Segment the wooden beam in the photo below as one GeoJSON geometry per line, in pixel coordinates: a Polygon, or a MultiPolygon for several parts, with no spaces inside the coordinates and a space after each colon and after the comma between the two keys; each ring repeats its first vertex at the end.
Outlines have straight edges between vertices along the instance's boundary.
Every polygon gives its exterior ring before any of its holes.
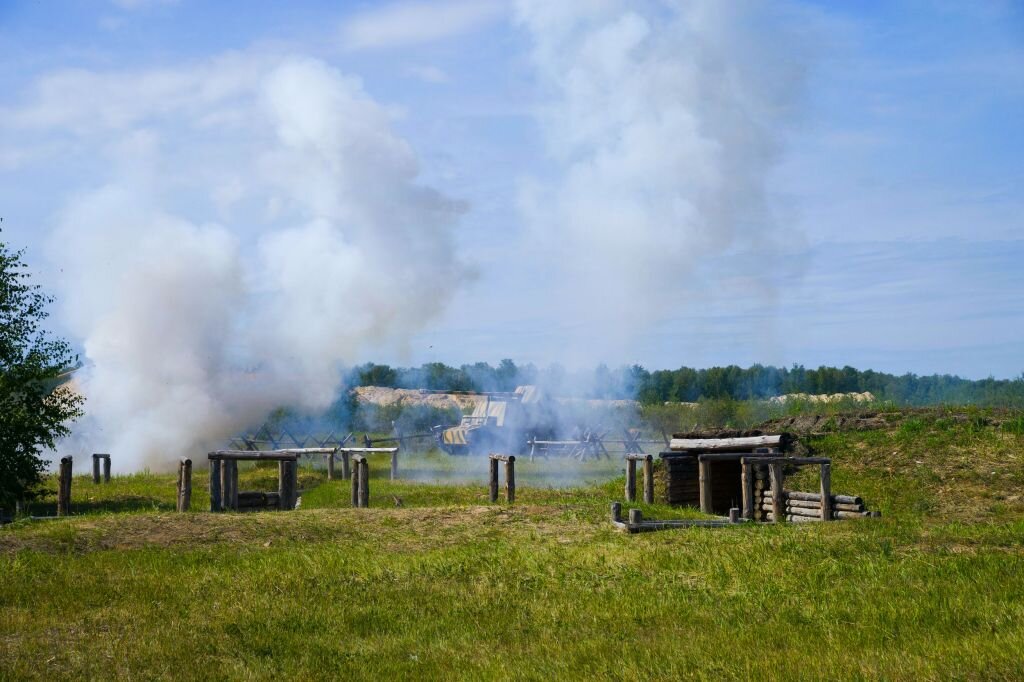
{"type": "Polygon", "coordinates": [[[754,516],[753,473],[753,464],[746,458],[741,461],[742,512],[743,518],[752,520],[754,516]]]}
{"type": "Polygon", "coordinates": [[[626,458],[625,498],[626,502],[634,502],[636,499],[636,461],[632,459],[626,458]]]}
{"type": "Polygon", "coordinates": [[[820,466],[820,484],[821,506],[821,520],[827,521],[832,519],[832,507],[830,481],[830,463],[822,463],[820,466]]]}
{"type": "Polygon", "coordinates": [[[210,491],[210,512],[221,512],[222,503],[221,482],[221,469],[222,463],[220,459],[210,459],[210,470],[209,468],[210,483],[209,487],[210,491]]]}
{"type": "Polygon", "coordinates": [[[768,435],[762,436],[708,439],[671,438],[670,445],[670,450],[727,450],[741,448],[749,448],[771,446],[778,446],[782,441],[782,435],[768,435]]]}
{"type": "Polygon", "coordinates": [[[649,455],[645,455],[643,462],[644,501],[647,504],[654,504],[654,483],[653,456],[649,455]]]}

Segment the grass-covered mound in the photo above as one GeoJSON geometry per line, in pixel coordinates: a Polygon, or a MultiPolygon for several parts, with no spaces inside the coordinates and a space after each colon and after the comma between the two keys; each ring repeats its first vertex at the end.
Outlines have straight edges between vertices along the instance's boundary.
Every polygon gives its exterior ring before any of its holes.
{"type": "MultiPolygon", "coordinates": [[[[431,482],[451,470],[476,477],[474,465],[439,455],[402,461],[403,471],[422,482],[387,482],[385,460],[372,460],[371,510],[348,509],[348,481],[325,482],[321,471],[304,471],[302,509],[289,513],[174,514],[174,476],[128,475],[101,487],[76,478],[73,519],[17,523],[0,531],[0,678],[462,678],[857,679],[1024,678],[1024,431],[1014,419],[936,412],[902,415],[878,430],[824,432],[804,439],[816,452],[833,457],[833,490],[862,495],[883,519],[816,524],[677,530],[631,536],[613,531],[607,519],[609,502],[621,498],[620,463],[590,464],[580,477],[607,481],[565,488],[570,472],[557,462],[519,463],[516,507],[487,506],[482,464],[476,481],[447,485],[431,482]]],[[[243,489],[274,486],[273,472],[253,468],[242,473],[243,489]]],[[[204,472],[196,471],[193,509],[205,509],[204,472]]],[[[641,506],[648,517],[692,515],[693,511],[641,506]]]]}

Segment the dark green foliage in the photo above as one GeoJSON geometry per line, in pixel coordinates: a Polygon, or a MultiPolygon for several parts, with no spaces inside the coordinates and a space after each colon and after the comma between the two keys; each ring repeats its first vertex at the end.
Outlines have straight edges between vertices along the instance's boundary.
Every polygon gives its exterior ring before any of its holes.
{"type": "Polygon", "coordinates": [[[539,384],[557,396],[597,399],[635,399],[645,404],[669,402],[696,402],[702,399],[727,400],[763,399],[790,393],[826,394],[870,391],[879,400],[913,406],[943,404],[1024,407],[1024,375],[1010,380],[971,380],[949,375],[920,376],[908,373],[900,376],[869,370],[861,371],[849,366],[808,369],[801,365],[784,368],[755,364],[747,368],[736,366],[649,371],[638,364],[612,369],[602,363],[591,372],[569,373],[557,364],[541,371],[532,365],[519,367],[506,358],[496,368],[482,362],[455,368],[439,363],[430,363],[417,368],[397,368],[369,363],[356,369],[349,378],[349,386],[369,385],[454,391],[510,391],[520,384],[539,384]]]}
{"type": "Polygon", "coordinates": [[[51,338],[39,325],[47,316],[46,306],[53,300],[29,282],[21,258],[22,252],[12,252],[0,241],[0,507],[10,508],[14,502],[31,498],[37,491],[45,464],[40,454],[44,448],[54,448],[56,439],[69,434],[67,422],[81,415],[81,396],[58,388],[60,374],[77,361],[66,341],[51,338]]]}

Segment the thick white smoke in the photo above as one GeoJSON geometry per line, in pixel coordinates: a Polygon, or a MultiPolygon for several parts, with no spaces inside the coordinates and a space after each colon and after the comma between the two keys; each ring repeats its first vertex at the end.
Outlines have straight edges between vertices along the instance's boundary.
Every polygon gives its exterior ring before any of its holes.
{"type": "Polygon", "coordinates": [[[57,75],[64,88],[40,86],[35,109],[79,112],[80,137],[87,141],[97,125],[105,138],[119,132],[123,141],[107,150],[111,170],[101,186],[78,195],[64,210],[51,240],[51,252],[63,271],[58,292],[72,330],[83,339],[88,366],[79,382],[87,398],[88,419],[78,431],[83,449],[114,452],[124,469],[166,464],[179,456],[198,453],[281,404],[321,410],[337,396],[342,365],[368,344],[401,344],[441,310],[464,274],[452,250],[452,229],[463,207],[417,182],[417,156],[392,129],[387,111],[367,96],[359,82],[311,59],[254,60],[228,58],[180,72],[57,75]],[[132,101],[132,91],[156,92],[157,100],[132,101]]]}
{"type": "MultiPolygon", "coordinates": [[[[783,32],[781,19],[759,2],[718,0],[647,2],[599,0],[568,3],[522,0],[516,6],[516,19],[533,41],[532,61],[547,95],[539,116],[555,166],[552,176],[527,183],[522,198],[524,214],[547,253],[557,254],[556,285],[564,317],[577,321],[587,340],[574,346],[581,353],[619,360],[647,323],[674,313],[691,303],[688,276],[726,252],[761,252],[760,266],[770,261],[778,230],[766,200],[766,188],[799,88],[801,70],[794,39],[783,32]]],[[[751,288],[739,293],[750,296],[761,284],[747,260],[714,263],[703,275],[705,289],[745,271],[755,276],[751,288]]]]}

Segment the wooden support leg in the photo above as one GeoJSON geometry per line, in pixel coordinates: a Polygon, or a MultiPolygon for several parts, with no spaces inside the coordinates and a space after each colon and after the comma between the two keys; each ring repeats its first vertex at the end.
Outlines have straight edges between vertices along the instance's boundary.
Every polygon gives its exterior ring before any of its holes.
{"type": "Polygon", "coordinates": [[[390,480],[397,480],[398,476],[398,449],[391,454],[391,459],[390,480]]]}
{"type": "Polygon", "coordinates": [[[711,465],[710,461],[702,460],[698,459],[699,477],[699,494],[700,508],[703,513],[712,514],[711,470],[711,465]]]}
{"type": "Polygon", "coordinates": [[[110,483],[111,463],[111,458],[108,454],[107,456],[103,458],[103,477],[104,483],[110,483]]]}
{"type": "Polygon", "coordinates": [[[773,461],[769,463],[769,472],[771,485],[772,499],[772,511],[775,523],[782,522],[784,514],[783,493],[783,463],[779,461],[773,461]]]}
{"type": "MultiPolygon", "coordinates": [[[[360,470],[357,462],[355,469],[354,469],[350,478],[351,486],[351,507],[359,507],[359,482],[360,470]]],[[[347,464],[347,453],[345,460],[347,464]]]]}
{"type": "Polygon", "coordinates": [[[58,483],[58,491],[57,516],[66,516],[70,514],[71,483],[72,475],[72,457],[63,457],[60,461],[58,483]]]}
{"type": "Polygon", "coordinates": [[[752,520],[754,513],[753,476],[752,463],[744,458],[741,462],[742,505],[742,514],[743,518],[752,520]]]}
{"type": "Polygon", "coordinates": [[[635,460],[627,459],[626,463],[625,498],[627,502],[634,502],[636,499],[636,464],[635,460]]]}
{"type": "Polygon", "coordinates": [[[192,481],[192,461],[189,459],[181,459],[179,466],[179,491],[177,509],[178,512],[187,512],[190,508],[192,481]]]}
{"type": "Polygon", "coordinates": [[[644,503],[650,504],[654,504],[654,483],[653,460],[653,456],[648,455],[643,462],[644,503]]]}
{"type": "Polygon", "coordinates": [[[490,476],[489,501],[494,504],[497,501],[498,491],[498,468],[499,470],[498,460],[493,458],[489,460],[490,468],[490,476]]]}
{"type": "Polygon", "coordinates": [[[830,463],[822,463],[820,466],[820,484],[821,506],[821,517],[822,521],[828,521],[832,520],[832,507],[830,481],[830,463]]]}
{"type": "Polygon", "coordinates": [[[507,502],[510,504],[514,503],[515,499],[515,489],[516,485],[515,480],[515,457],[511,455],[505,463],[506,487],[506,492],[507,502]]]}
{"type": "Polygon", "coordinates": [[[222,510],[221,472],[222,462],[220,459],[210,460],[210,512],[218,512],[222,510]]]}
{"type": "Polygon", "coordinates": [[[368,462],[365,457],[358,462],[359,470],[359,506],[365,508],[369,506],[369,475],[368,462]]]}
{"type": "Polygon", "coordinates": [[[92,468],[93,484],[99,484],[101,480],[100,467],[100,458],[98,454],[92,454],[92,468]]]}
{"type": "Polygon", "coordinates": [[[329,481],[333,481],[335,477],[335,468],[334,453],[330,453],[327,458],[327,478],[329,481]]]}
{"type": "Polygon", "coordinates": [[[342,475],[343,479],[351,479],[350,460],[350,453],[346,452],[341,452],[342,460],[342,475]]]}

